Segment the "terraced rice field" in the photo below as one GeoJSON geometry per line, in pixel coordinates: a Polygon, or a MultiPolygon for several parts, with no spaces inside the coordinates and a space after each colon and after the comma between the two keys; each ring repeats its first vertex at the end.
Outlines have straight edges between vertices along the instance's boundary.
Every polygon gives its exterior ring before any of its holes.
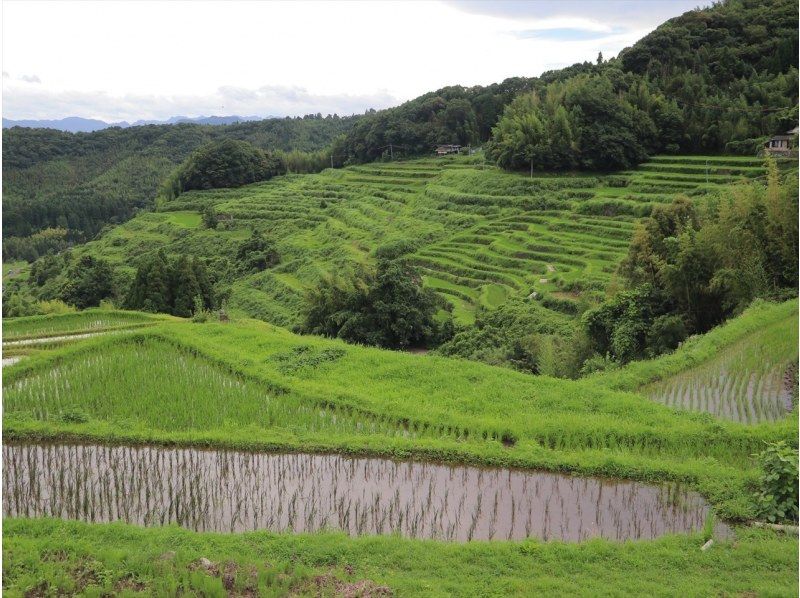
{"type": "Polygon", "coordinates": [[[755,332],[721,351],[713,358],[681,373],[642,388],[641,392],[652,399],[673,407],[706,412],[715,416],[745,423],[756,423],[784,418],[797,402],[797,374],[798,356],[797,318],[792,318],[778,322],[755,332]]]}
{"type": "MultiPolygon", "coordinates": [[[[155,447],[114,447],[91,445],[9,444],[3,445],[3,516],[8,517],[56,517],[100,523],[119,520],[148,526],[176,524],[198,531],[238,532],[262,529],[308,533],[328,529],[340,529],[352,535],[397,534],[407,537],[462,541],[536,538],[578,541],[596,536],[616,540],[649,539],[672,533],[702,530],[709,511],[701,497],[674,484],[661,486],[543,473],[347,457],[338,455],[270,454],[155,447]]],[[[716,533],[728,533],[724,525],[716,533]]]]}
{"type": "Polygon", "coordinates": [[[367,414],[355,414],[342,409],[321,408],[269,389],[264,385],[232,374],[200,358],[176,350],[168,345],[151,341],[146,343],[120,342],[105,350],[81,353],[54,368],[36,372],[4,386],[3,406],[7,416],[20,416],[55,422],[85,422],[89,419],[126,424],[148,413],[144,426],[166,430],[185,431],[211,427],[225,428],[247,426],[257,430],[276,428],[306,433],[326,432],[344,434],[379,434],[386,436],[417,437],[423,433],[367,414]],[[134,391],[141,398],[136,401],[129,400],[134,391]]]}
{"type": "Polygon", "coordinates": [[[131,269],[136,258],[162,248],[222,261],[223,265],[234,258],[238,246],[256,225],[275,238],[282,260],[276,268],[232,282],[231,309],[283,326],[297,325],[304,291],[327,272],[339,272],[372,260],[371,252],[383,244],[399,239],[412,240],[418,248],[410,258],[421,268],[425,283],[449,301],[457,321],[470,322],[479,306],[492,309],[515,295],[541,302],[546,308],[574,314],[581,300],[592,301],[605,288],[624,253],[636,222],[657,204],[671,201],[677,193],[701,195],[721,184],[764,175],[763,165],[758,159],[657,157],[634,171],[606,176],[589,176],[578,173],[525,175],[505,173],[480,163],[477,156],[360,165],[313,175],[289,175],[239,189],[187,193],[161,207],[162,212],[142,214],[81,249],[115,261],[121,267],[131,269]],[[213,204],[221,222],[216,231],[199,227],[198,213],[206,204],[213,204]]]}
{"type": "Polygon", "coordinates": [[[3,344],[9,344],[48,338],[88,335],[106,331],[138,328],[174,318],[168,316],[118,310],[88,309],[81,312],[52,315],[23,317],[3,320],[3,344]]]}

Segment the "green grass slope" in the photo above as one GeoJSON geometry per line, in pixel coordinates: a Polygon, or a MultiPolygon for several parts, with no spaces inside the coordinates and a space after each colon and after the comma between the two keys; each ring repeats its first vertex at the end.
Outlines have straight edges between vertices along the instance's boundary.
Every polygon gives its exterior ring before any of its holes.
{"type": "Polygon", "coordinates": [[[666,537],[655,541],[616,543],[598,540],[577,544],[526,542],[478,542],[455,544],[388,537],[349,538],[342,534],[289,535],[258,532],[238,535],[194,533],[176,528],[144,529],[121,524],[99,525],[53,520],[5,519],[3,585],[6,596],[54,594],[134,595],[385,596],[717,596],[797,596],[797,539],[767,531],[741,530],[736,541],[717,542],[708,552],[698,550],[704,539],[698,535],[666,537]],[[209,568],[200,567],[201,557],[212,561],[209,568]]]}
{"type": "MultiPolygon", "coordinates": [[[[789,386],[796,386],[796,371],[798,359],[798,303],[796,299],[780,303],[757,301],[741,315],[705,334],[689,338],[674,352],[655,359],[631,363],[623,368],[590,376],[586,379],[613,389],[652,394],[659,389],[661,397],[673,388],[683,389],[720,383],[718,379],[738,376],[743,379],[738,383],[738,387],[750,385],[757,395],[769,390],[761,378],[775,377],[776,372],[783,383],[784,374],[794,375],[794,383],[789,379],[789,386]]],[[[734,396],[737,384],[722,382],[723,387],[716,393],[716,397],[734,396]]]]}
{"type": "Polygon", "coordinates": [[[91,308],[79,312],[3,319],[2,336],[4,343],[30,339],[34,339],[58,336],[65,336],[134,328],[166,321],[175,321],[179,319],[163,314],[153,314],[123,310],[91,308]]]}
{"type": "Polygon", "coordinates": [[[372,260],[371,252],[380,245],[399,239],[411,239],[419,248],[411,257],[421,269],[426,283],[451,303],[457,322],[470,323],[478,306],[492,309],[512,296],[534,297],[548,307],[574,314],[581,300],[594,301],[610,281],[628,245],[636,220],[660,203],[671,201],[676,194],[704,195],[721,185],[764,175],[760,160],[710,157],[695,167],[696,158],[658,157],[634,171],[607,176],[566,173],[558,175],[537,173],[533,178],[485,166],[480,155],[363,165],[311,175],[290,175],[238,189],[191,192],[161,206],[160,212],[141,214],[76,251],[108,259],[131,276],[138,260],[161,248],[207,258],[220,273],[233,263],[238,246],[256,226],[274,237],[283,260],[275,269],[246,276],[230,274],[231,307],[246,315],[286,327],[298,324],[303,292],[327,272],[338,272],[372,260]],[[213,205],[222,222],[216,230],[203,229],[198,215],[205,205],[213,205]]]}

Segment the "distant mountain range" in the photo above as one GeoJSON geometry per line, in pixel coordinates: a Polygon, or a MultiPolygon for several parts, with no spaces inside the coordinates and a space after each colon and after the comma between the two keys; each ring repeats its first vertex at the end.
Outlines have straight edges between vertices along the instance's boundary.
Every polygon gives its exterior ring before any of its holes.
{"type": "Polygon", "coordinates": [[[90,119],[79,117],[70,117],[53,120],[22,120],[2,119],[2,128],[10,128],[16,126],[30,128],[47,128],[70,132],[90,132],[112,127],[120,127],[124,128],[144,125],[159,124],[193,123],[209,125],[226,125],[241,122],[262,120],[276,117],[244,116],[232,115],[230,116],[205,116],[195,117],[175,116],[165,120],[138,120],[132,123],[125,121],[111,123],[96,119],[90,119]]]}

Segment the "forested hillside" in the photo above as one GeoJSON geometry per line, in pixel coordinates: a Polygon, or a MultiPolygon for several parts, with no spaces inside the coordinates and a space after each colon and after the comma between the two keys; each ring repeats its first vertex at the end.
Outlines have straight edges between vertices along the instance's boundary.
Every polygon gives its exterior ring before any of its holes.
{"type": "Polygon", "coordinates": [[[329,146],[333,139],[349,130],[358,118],[314,115],[302,118],[273,119],[222,126],[188,124],[156,125],[127,128],[112,128],[92,133],[73,134],[49,129],[12,128],[3,130],[3,244],[5,260],[18,259],[33,260],[49,251],[57,251],[92,238],[106,225],[125,221],[138,209],[152,209],[159,186],[175,167],[195,149],[214,140],[228,139],[243,140],[263,149],[313,152],[329,146]]]}
{"type": "Polygon", "coordinates": [[[513,137],[512,156],[496,150],[494,156],[502,165],[517,169],[532,161],[539,168],[584,166],[601,170],[630,166],[642,161],[647,153],[715,153],[726,152],[754,155],[764,137],[797,125],[798,39],[796,0],[727,0],[704,9],[692,11],[665,23],[614,59],[578,64],[534,78],[516,78],[486,87],[449,87],[425,95],[394,108],[365,117],[347,136],[340,149],[350,161],[361,162],[388,156],[390,143],[394,155],[412,155],[430,152],[436,143],[480,144],[498,136],[513,137]],[[524,100],[505,114],[498,132],[492,129],[513,99],[523,92],[534,92],[537,101],[524,100]],[[549,148],[554,144],[563,148],[558,157],[542,161],[543,152],[529,148],[537,145],[549,148]],[[611,159],[602,159],[610,142],[611,159]],[[592,129],[601,119],[602,131],[592,129]]]}

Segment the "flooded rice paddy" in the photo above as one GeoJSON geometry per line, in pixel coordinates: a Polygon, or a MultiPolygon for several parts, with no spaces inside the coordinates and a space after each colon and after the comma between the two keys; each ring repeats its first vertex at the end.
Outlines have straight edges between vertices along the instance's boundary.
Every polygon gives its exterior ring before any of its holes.
{"type": "Polygon", "coordinates": [[[736,342],[720,350],[711,358],[675,375],[646,386],[639,391],[652,399],[672,407],[709,413],[717,417],[750,424],[773,421],[786,417],[796,401],[797,388],[798,354],[797,323],[796,314],[789,318],[777,321],[746,335],[736,342]]]}
{"type": "Polygon", "coordinates": [[[3,341],[3,346],[8,347],[58,343],[65,342],[69,342],[106,334],[112,334],[120,331],[106,331],[104,332],[93,332],[61,335],[55,336],[40,337],[20,340],[3,341]]]}
{"type": "Polygon", "coordinates": [[[18,362],[22,359],[22,356],[10,356],[8,357],[3,357],[2,360],[2,367],[10,366],[13,365],[18,362]]]}
{"type": "Polygon", "coordinates": [[[715,416],[743,423],[755,423],[776,421],[786,416],[793,406],[793,397],[797,383],[797,366],[770,365],[761,371],[738,369],[725,362],[715,361],[709,364],[677,375],[644,388],[644,394],[657,401],[673,407],[706,412],[715,416]]]}
{"type": "Polygon", "coordinates": [[[653,538],[664,534],[700,530],[709,511],[701,496],[673,485],[659,486],[546,473],[348,457],[335,455],[273,454],[149,447],[115,447],[90,445],[4,444],[3,516],[22,517],[49,516],[93,522],[123,521],[146,526],[177,524],[198,531],[237,532],[256,530],[312,532],[324,529],[340,529],[351,535],[396,533],[408,537],[462,541],[534,538],[573,541],[596,537],[618,540],[653,538]]]}

